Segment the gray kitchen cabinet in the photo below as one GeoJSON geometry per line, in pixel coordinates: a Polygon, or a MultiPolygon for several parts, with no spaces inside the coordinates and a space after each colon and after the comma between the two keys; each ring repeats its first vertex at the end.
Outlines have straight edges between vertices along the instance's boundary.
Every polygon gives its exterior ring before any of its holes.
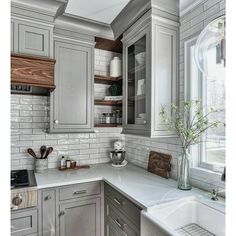
{"type": "Polygon", "coordinates": [[[28,54],[47,57],[53,57],[53,25],[36,22],[32,20],[27,20],[23,18],[16,17],[12,17],[11,22],[11,51],[16,53],[23,54],[28,54]]]}
{"type": "Polygon", "coordinates": [[[30,209],[16,210],[12,211],[11,214],[11,236],[19,236],[32,235],[36,235],[37,231],[37,208],[28,208],[30,209]]]}
{"type": "Polygon", "coordinates": [[[115,229],[109,221],[105,221],[105,236],[120,236],[120,232],[115,229]]]}
{"type": "Polygon", "coordinates": [[[14,21],[11,21],[10,26],[11,33],[10,31],[11,36],[10,34],[11,39],[11,43],[10,48],[11,46],[11,52],[14,52],[15,50],[14,46],[15,34],[15,30],[14,32],[15,25],[14,21]]]}
{"type": "Polygon", "coordinates": [[[116,234],[118,231],[118,235],[131,236],[140,236],[140,220],[141,208],[137,206],[132,202],[125,197],[120,193],[107,184],[105,182],[104,191],[105,201],[104,205],[105,209],[104,211],[105,217],[105,236],[116,234]]]}
{"type": "Polygon", "coordinates": [[[39,192],[39,198],[38,196],[39,203],[38,201],[39,209],[39,222],[38,226],[39,230],[39,235],[44,236],[52,236],[56,235],[56,190],[54,189],[49,189],[47,190],[43,190],[39,192]]]}
{"type": "Polygon", "coordinates": [[[38,235],[41,236],[103,236],[104,232],[103,227],[104,222],[103,211],[104,204],[103,197],[103,184],[99,181],[95,181],[93,182],[76,184],[39,190],[38,201],[38,235]]]}
{"type": "Polygon", "coordinates": [[[178,59],[178,23],[174,21],[155,15],[150,10],[123,34],[123,89],[124,93],[123,110],[123,133],[141,135],[151,137],[161,137],[174,135],[169,130],[168,132],[162,123],[160,116],[161,107],[164,106],[170,111],[170,104],[177,102],[178,59]]]}
{"type": "Polygon", "coordinates": [[[60,236],[101,236],[101,223],[100,210],[101,212],[100,198],[91,198],[93,199],[81,200],[76,202],[64,203],[60,204],[59,208],[60,210],[59,214],[60,236]]]}
{"type": "Polygon", "coordinates": [[[54,52],[56,61],[55,68],[55,80],[56,90],[51,94],[50,111],[50,132],[60,133],[67,132],[89,132],[93,131],[93,78],[94,74],[93,69],[94,47],[94,43],[84,43],[79,41],[63,40],[55,36],[54,47],[54,52]]]}

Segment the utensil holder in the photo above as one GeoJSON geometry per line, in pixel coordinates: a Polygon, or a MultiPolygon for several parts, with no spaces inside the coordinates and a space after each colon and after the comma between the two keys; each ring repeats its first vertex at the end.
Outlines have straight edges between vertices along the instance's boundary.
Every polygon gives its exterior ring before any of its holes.
{"type": "Polygon", "coordinates": [[[35,159],[35,172],[38,173],[44,173],[48,168],[48,160],[47,158],[45,159],[35,159]]]}

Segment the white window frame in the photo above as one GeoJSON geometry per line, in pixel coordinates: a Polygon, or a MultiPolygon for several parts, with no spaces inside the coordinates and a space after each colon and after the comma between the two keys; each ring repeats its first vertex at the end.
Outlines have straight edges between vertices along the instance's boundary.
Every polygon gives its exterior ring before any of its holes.
{"type": "MultiPolygon", "coordinates": [[[[204,100],[204,96],[207,94],[203,94],[204,90],[204,86],[206,86],[206,82],[204,82],[203,75],[197,67],[195,69],[191,68],[191,52],[190,48],[196,44],[197,39],[198,35],[184,42],[184,97],[185,101],[190,100],[204,100]],[[197,79],[191,79],[191,72],[197,69],[198,70],[197,79]]],[[[206,170],[209,174],[210,173],[218,175],[222,173],[223,171],[224,165],[216,164],[212,164],[205,162],[204,163],[205,147],[205,143],[201,142],[200,144],[192,146],[190,150],[192,157],[193,155],[192,168],[201,170],[201,172],[206,170]]]]}

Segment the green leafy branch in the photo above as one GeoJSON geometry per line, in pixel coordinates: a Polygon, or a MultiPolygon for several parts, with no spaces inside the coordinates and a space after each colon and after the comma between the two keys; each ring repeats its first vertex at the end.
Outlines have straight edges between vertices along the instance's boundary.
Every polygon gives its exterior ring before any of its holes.
{"type": "Polygon", "coordinates": [[[176,105],[172,104],[171,107],[171,116],[169,116],[167,110],[163,106],[160,113],[163,122],[167,129],[176,133],[180,140],[181,144],[184,149],[188,149],[191,145],[200,143],[202,134],[210,128],[214,127],[218,127],[221,125],[225,125],[225,123],[216,120],[210,122],[209,117],[212,113],[219,112],[212,108],[205,112],[206,108],[202,107],[200,100],[192,100],[190,101],[184,102],[182,110],[179,109],[176,105]]]}

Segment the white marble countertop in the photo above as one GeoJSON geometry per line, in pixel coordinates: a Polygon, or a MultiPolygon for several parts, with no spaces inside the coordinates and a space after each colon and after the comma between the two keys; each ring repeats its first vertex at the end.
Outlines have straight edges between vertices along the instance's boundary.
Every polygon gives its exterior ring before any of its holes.
{"type": "Polygon", "coordinates": [[[184,191],[177,189],[177,182],[171,179],[165,179],[146,171],[146,170],[129,163],[128,165],[122,168],[115,168],[109,164],[101,164],[93,165],[88,169],[83,169],[67,171],[60,171],[57,169],[48,169],[44,174],[35,173],[38,190],[39,189],[62,186],[73,184],[95,181],[99,180],[103,180],[109,184],[143,209],[146,209],[157,204],[190,196],[194,196],[198,198],[204,199],[211,205],[224,210],[225,206],[224,199],[220,198],[220,200],[216,202],[210,200],[209,193],[196,188],[189,191],[184,191]]]}

